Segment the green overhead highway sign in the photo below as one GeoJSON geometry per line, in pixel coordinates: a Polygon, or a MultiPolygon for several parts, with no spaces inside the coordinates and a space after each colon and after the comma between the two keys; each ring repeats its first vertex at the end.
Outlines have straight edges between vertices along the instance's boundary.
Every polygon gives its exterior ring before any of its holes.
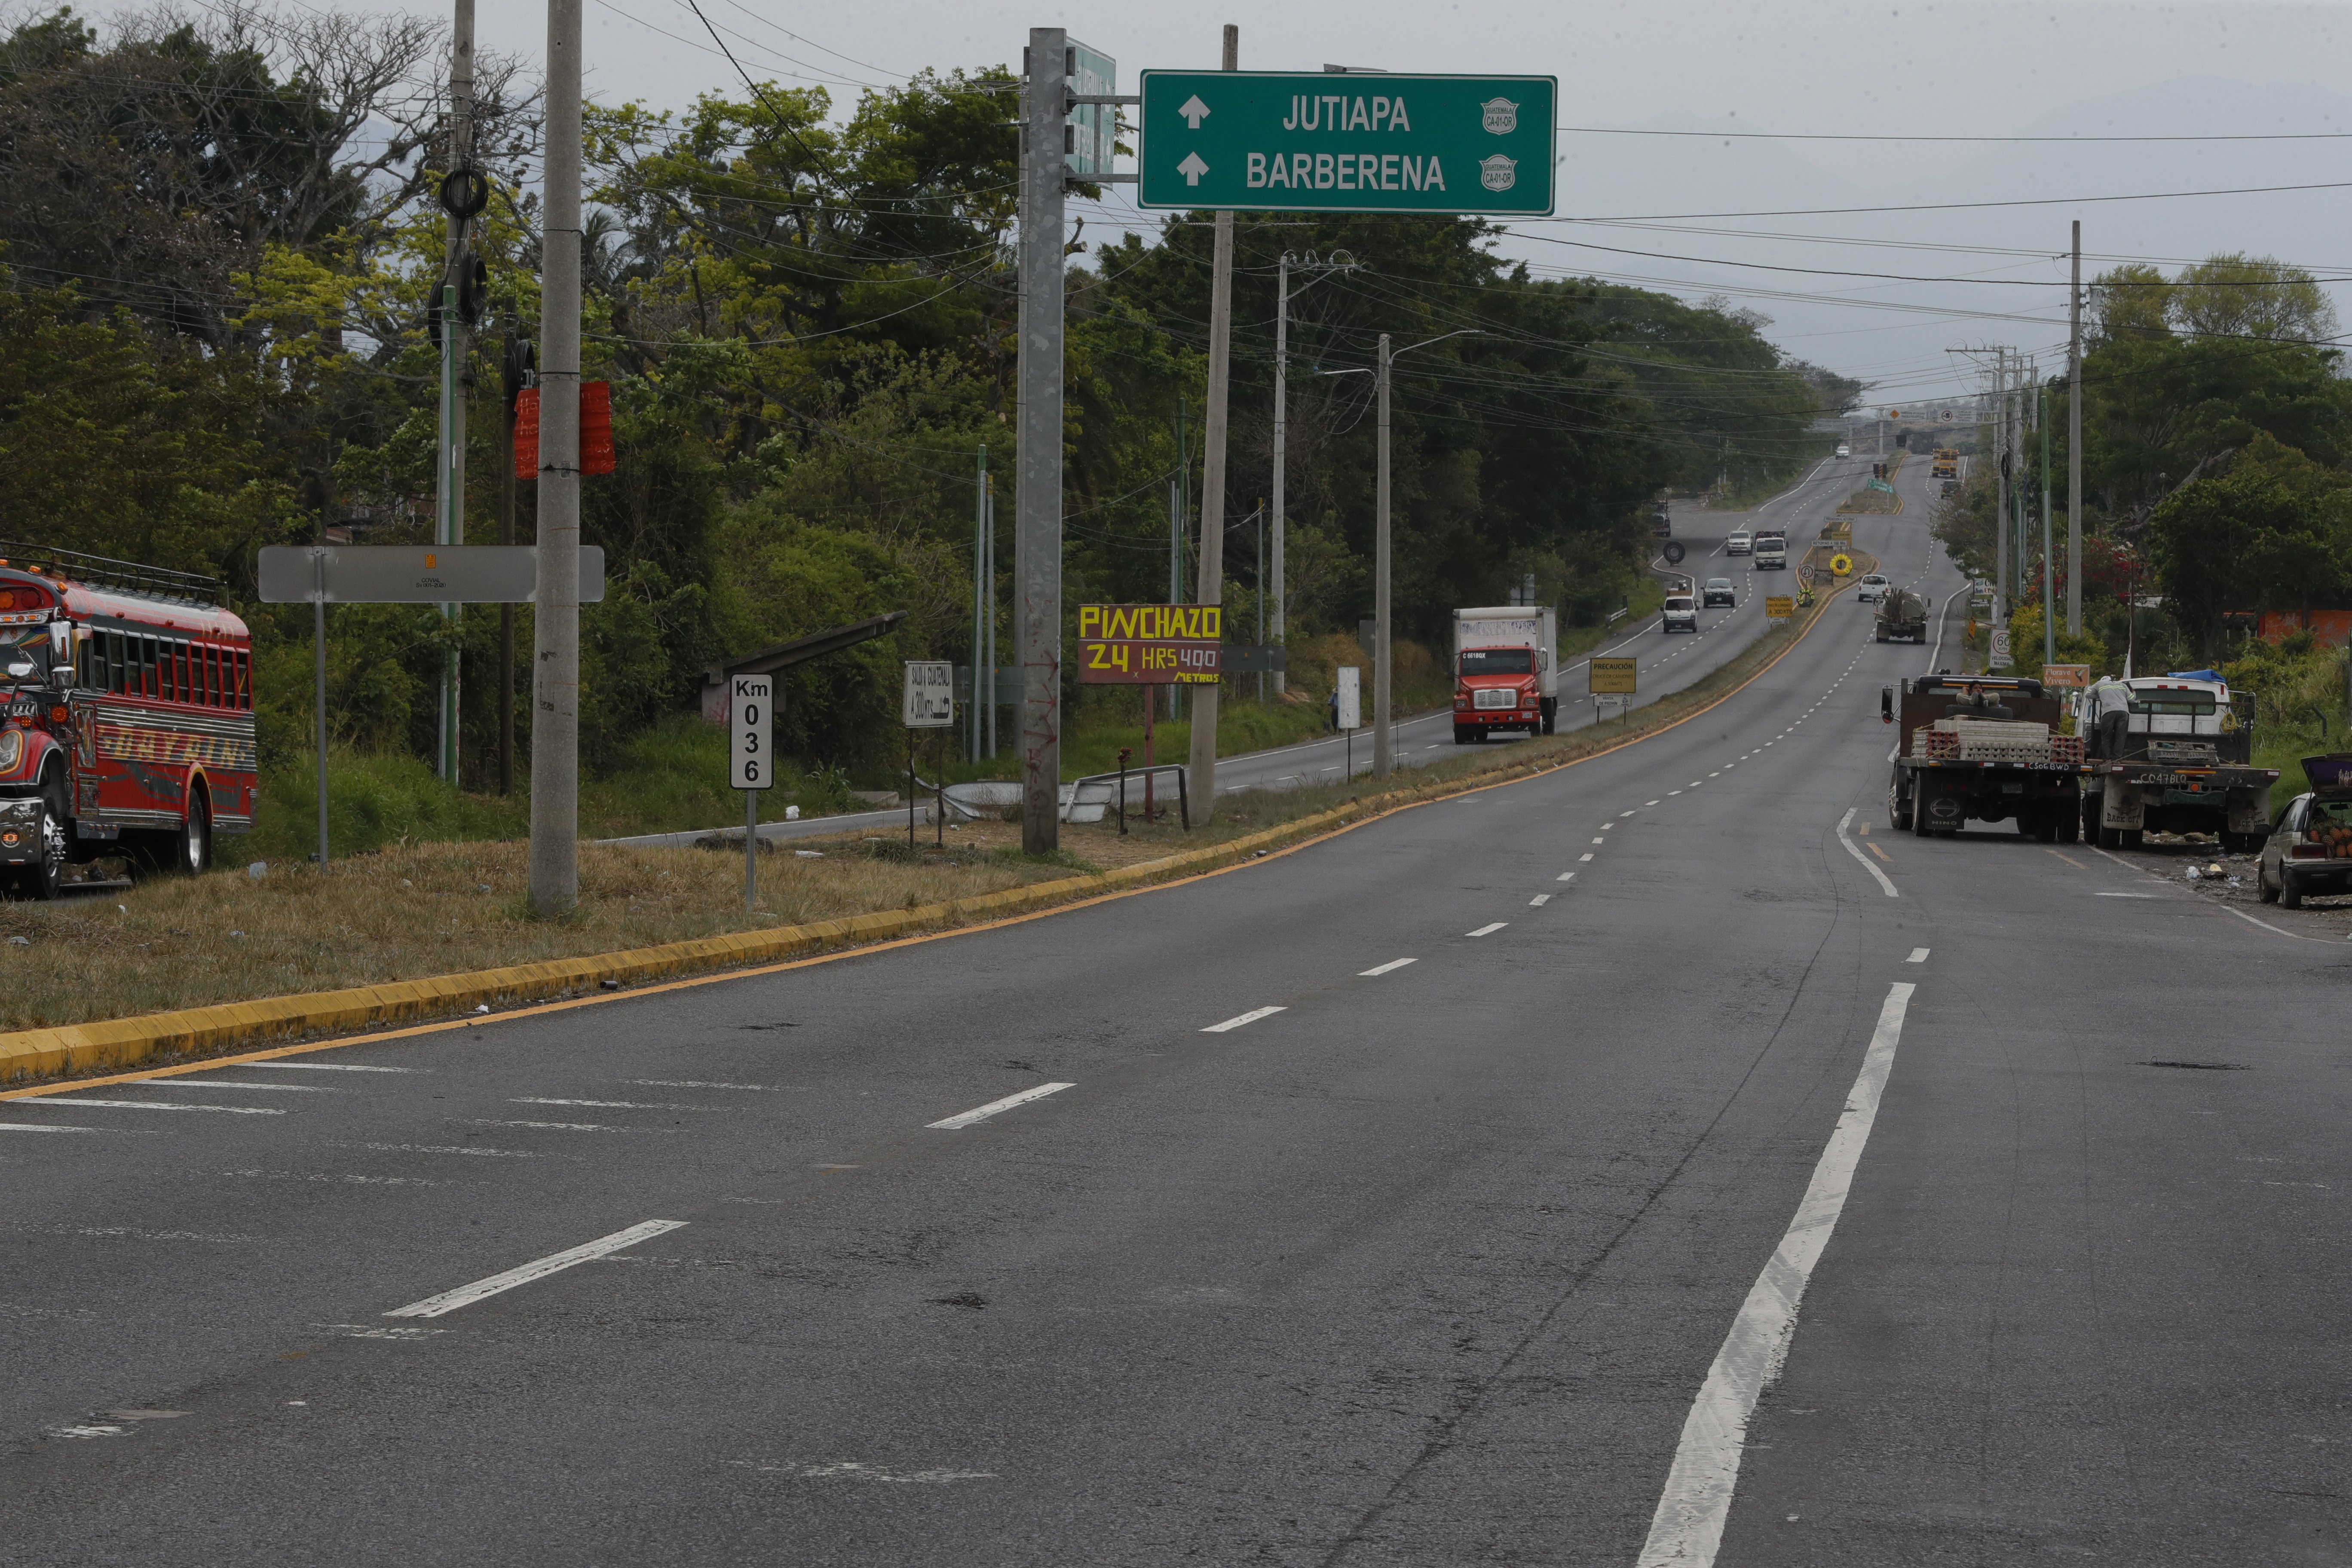
{"type": "Polygon", "coordinates": [[[1553,208],[1557,78],[1145,70],[1142,74],[1138,123],[1139,202],[1144,207],[1545,216],[1553,208]]]}

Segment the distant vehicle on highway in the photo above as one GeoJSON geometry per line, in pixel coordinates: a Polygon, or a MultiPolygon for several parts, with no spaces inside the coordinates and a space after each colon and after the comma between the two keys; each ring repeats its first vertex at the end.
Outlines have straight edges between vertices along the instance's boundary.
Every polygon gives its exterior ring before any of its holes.
{"type": "Polygon", "coordinates": [[[1652,521],[1654,537],[1666,538],[1671,536],[1671,510],[1669,499],[1665,492],[1661,491],[1652,500],[1652,521]]]}
{"type": "Polygon", "coordinates": [[[1727,578],[1717,577],[1707,580],[1703,588],[1701,597],[1701,607],[1714,607],[1718,605],[1728,607],[1736,606],[1736,597],[1733,584],[1727,578]]]}
{"type": "Polygon", "coordinates": [[[1887,578],[1881,574],[1868,574],[1860,579],[1856,587],[1856,601],[1864,603],[1874,603],[1884,596],[1889,585],[1887,578]]]}
{"type": "Polygon", "coordinates": [[[1882,589],[1874,614],[1874,641],[1904,640],[1925,643],[1927,637],[1927,619],[1930,605],[1926,597],[1908,589],[1889,586],[1882,589]]]}
{"type": "Polygon", "coordinates": [[[2314,791],[2295,797],[2286,807],[2262,848],[2257,867],[2257,890],[2261,900],[2297,909],[2305,896],[2352,892],[2352,755],[2338,754],[2304,759],[2305,773],[2316,787],[2314,791]]]}
{"type": "Polygon", "coordinates": [[[1948,497],[1955,493],[1959,488],[1959,482],[1955,479],[1941,480],[1939,497],[1948,497]]]}
{"type": "Polygon", "coordinates": [[[1837,447],[1835,456],[1840,458],[1848,458],[1851,454],[1849,445],[1842,443],[1837,447]]]}
{"type": "Polygon", "coordinates": [[[1759,571],[1788,568],[1785,530],[1759,531],[1752,542],[1752,555],[1755,567],[1759,571]]]}
{"type": "Polygon", "coordinates": [[[1752,536],[1748,531],[1739,530],[1730,533],[1726,540],[1725,550],[1727,555],[1747,555],[1751,552],[1752,536]]]}
{"type": "Polygon", "coordinates": [[[1664,598],[1662,613],[1662,629],[1664,634],[1678,631],[1697,632],[1696,613],[1694,598],[1686,592],[1669,595],[1664,598]]]}

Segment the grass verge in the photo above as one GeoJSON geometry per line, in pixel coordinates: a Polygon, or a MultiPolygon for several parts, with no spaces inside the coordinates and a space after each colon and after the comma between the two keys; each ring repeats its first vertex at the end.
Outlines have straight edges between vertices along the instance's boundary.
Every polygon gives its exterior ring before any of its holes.
{"type": "MultiPolygon", "coordinates": [[[[898,933],[908,921],[876,921],[885,912],[935,926],[993,918],[1011,907],[1084,899],[1158,876],[1198,872],[1294,835],[1330,831],[1418,802],[1533,775],[1616,750],[1706,711],[1760,674],[1811,630],[1839,595],[1833,592],[1691,687],[1634,710],[1623,721],[1437,763],[1385,790],[1366,782],[1222,796],[1216,822],[1188,834],[1171,823],[1066,826],[1063,854],[1043,863],[1019,855],[1014,824],[974,824],[950,837],[951,851],[918,843],[913,853],[852,837],[762,852],[760,907],[742,909],[740,857],[701,850],[582,849],[580,909],[564,921],[534,919],[525,899],[525,845],[415,843],[316,869],[159,880],[121,894],[59,904],[0,906],[0,961],[9,972],[0,1054],[24,1049],[25,1033],[176,1009],[363,987],[387,988],[384,1012],[339,1020],[348,1029],[391,1017],[428,1016],[471,972],[538,970],[534,980],[488,990],[541,996],[588,987],[599,955],[629,961],[614,971],[632,977],[710,969],[898,933]]],[[[229,1018],[205,1035],[211,1049],[269,1028],[259,1006],[244,1035],[229,1018]]]]}

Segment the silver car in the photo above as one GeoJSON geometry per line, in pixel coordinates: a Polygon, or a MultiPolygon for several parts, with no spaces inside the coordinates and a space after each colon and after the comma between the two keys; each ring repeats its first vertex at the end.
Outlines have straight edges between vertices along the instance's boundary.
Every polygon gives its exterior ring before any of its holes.
{"type": "Polygon", "coordinates": [[[1890,586],[1887,577],[1878,574],[1869,574],[1860,579],[1856,590],[1856,602],[1875,602],[1883,600],[1890,586]]]}
{"type": "Polygon", "coordinates": [[[2305,759],[2306,774],[2322,786],[2316,793],[2297,795],[2279,816],[2261,852],[2257,867],[2257,892],[2262,900],[2296,909],[2306,896],[2328,896],[2352,892],[2352,789],[2342,783],[2322,784],[2323,777],[2331,771],[2340,774],[2352,758],[2305,759]]]}

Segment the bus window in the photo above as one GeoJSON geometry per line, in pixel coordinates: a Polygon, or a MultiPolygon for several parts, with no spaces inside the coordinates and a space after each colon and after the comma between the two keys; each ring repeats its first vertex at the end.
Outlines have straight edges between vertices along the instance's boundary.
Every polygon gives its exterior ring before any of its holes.
{"type": "Polygon", "coordinates": [[[205,701],[209,705],[217,707],[222,705],[222,688],[220,666],[220,649],[215,646],[207,645],[203,650],[205,679],[205,701]]]}
{"type": "Polygon", "coordinates": [[[161,664],[158,639],[144,637],[135,639],[139,647],[140,666],[138,675],[138,690],[140,695],[154,699],[161,695],[161,664]]]}
{"type": "Polygon", "coordinates": [[[232,705],[241,710],[251,709],[251,700],[249,675],[249,649],[240,648],[234,651],[234,688],[235,697],[232,705]]]}

